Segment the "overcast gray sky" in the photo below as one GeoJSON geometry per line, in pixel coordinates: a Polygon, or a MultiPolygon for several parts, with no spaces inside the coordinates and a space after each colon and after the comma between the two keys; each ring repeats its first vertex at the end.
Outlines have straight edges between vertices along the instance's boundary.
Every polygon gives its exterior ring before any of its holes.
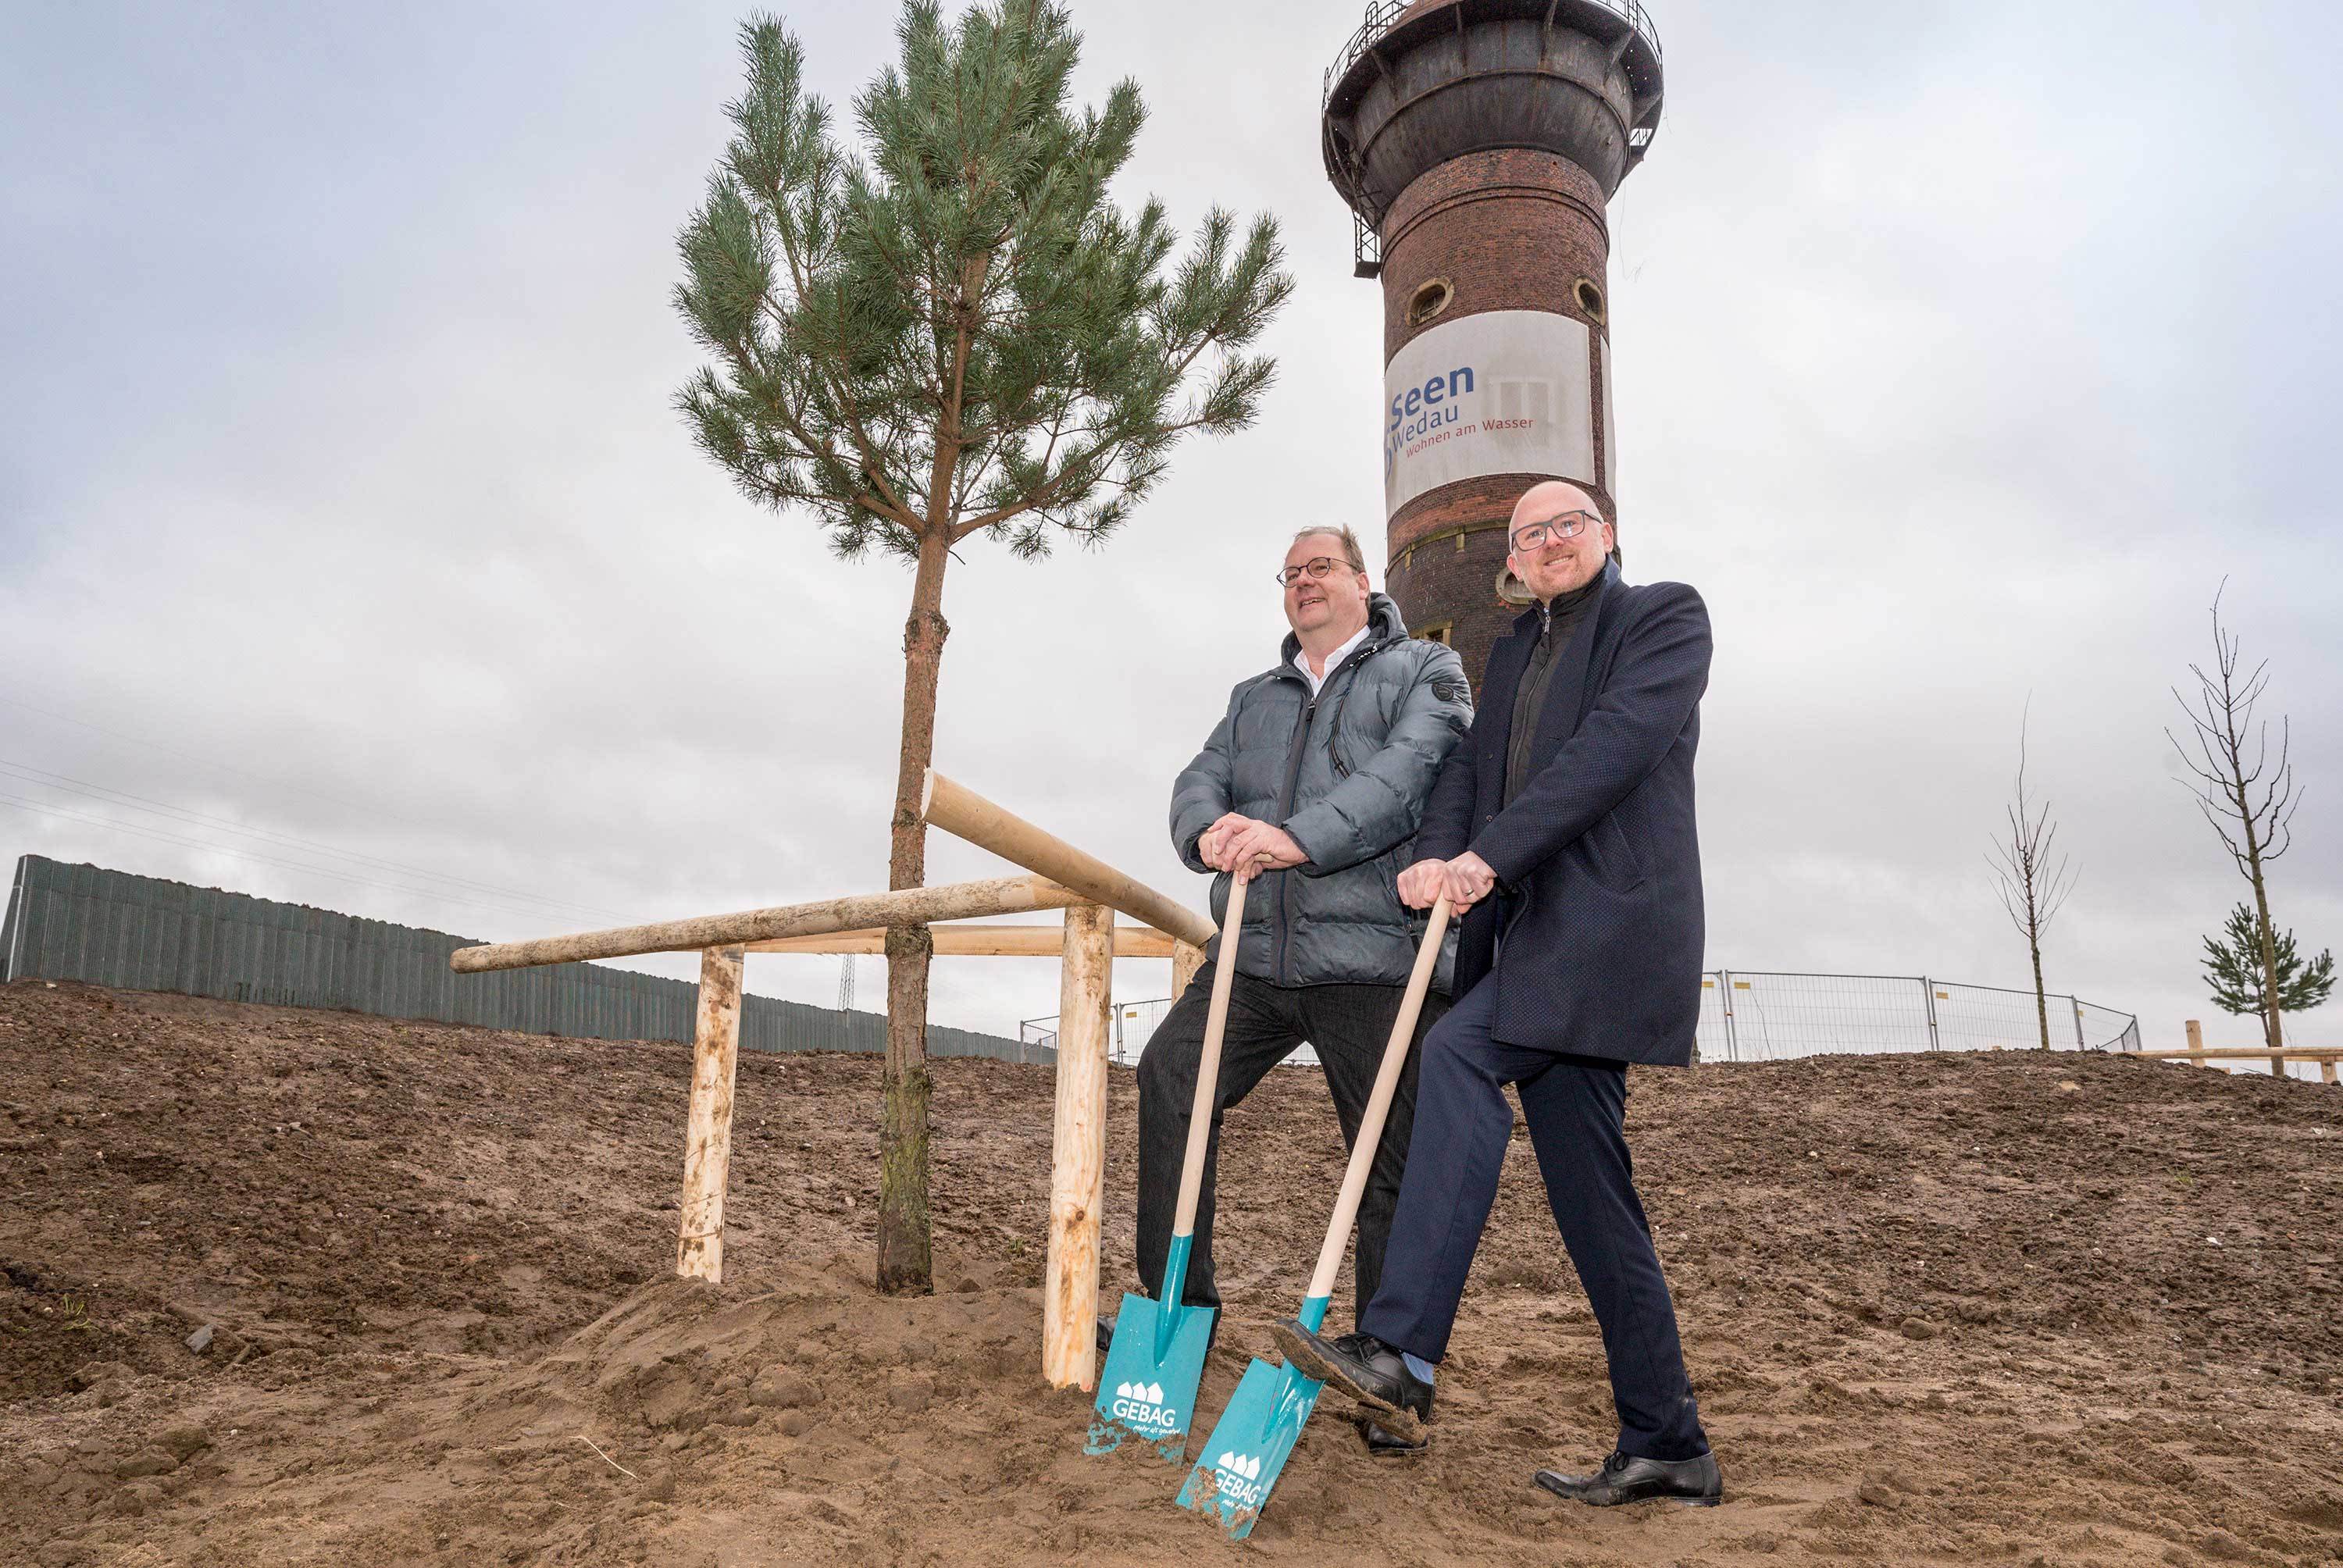
{"type": "MultiPolygon", "coordinates": [[[[32,851],[497,939],[883,888],[909,575],[890,562],[837,563],[806,519],[754,508],[694,449],[669,400],[696,357],[669,303],[676,234],[720,147],[739,75],[733,5],[572,4],[13,7],[0,23],[0,858],[32,851]]],[[[2151,1044],[2202,1016],[2217,1043],[2255,1038],[2203,1000],[2197,943],[2244,890],[2182,789],[2163,731],[2219,578],[2250,654],[2269,657],[2308,795],[2274,906],[2310,949],[2343,944],[2343,598],[2333,576],[2343,119],[2331,87],[2343,15],[2328,5],[1660,3],[1668,117],[1611,214],[1623,534],[1633,578],[1697,584],[1718,638],[1699,769],[1713,967],[1906,973],[2022,986],[2026,955],[1995,904],[1985,866],[2032,694],[2035,768],[2083,874],[2047,947],[2049,983],[2139,1014],[2151,1044]]],[[[1214,202],[1278,216],[1301,288],[1269,338],[1281,377],[1252,432],[1180,450],[1170,481],[1111,548],[1021,566],[980,545],[949,578],[939,767],[1162,887],[1202,900],[1164,840],[1167,789],[1240,678],[1272,663],[1282,625],[1269,572],[1293,527],[1339,518],[1381,539],[1379,294],[1351,277],[1349,220],[1318,164],[1319,74],[1358,20],[1355,4],[1078,4],[1086,99],[1132,75],[1152,111],[1124,193],[1159,195],[1185,226],[1214,202]]],[[[1054,962],[958,959],[936,965],[934,1018],[991,1031],[1057,1009],[1054,962]]],[[[842,105],[893,49],[889,7],[830,3],[788,8],[821,91],[842,105]]],[[[836,960],[760,958],[751,990],[828,1002],[836,960]]],[[[931,879],[991,874],[999,864],[938,834],[931,879]]],[[[1124,963],[1120,995],[1163,995],[1162,963],[1124,963]]],[[[2331,1040],[2342,1006],[2298,1026],[2331,1040]]]]}

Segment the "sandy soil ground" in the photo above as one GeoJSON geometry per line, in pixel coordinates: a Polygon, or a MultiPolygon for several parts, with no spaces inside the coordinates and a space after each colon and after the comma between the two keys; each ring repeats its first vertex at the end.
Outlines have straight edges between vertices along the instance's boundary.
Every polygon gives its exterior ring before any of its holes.
{"type": "MultiPolygon", "coordinates": [[[[716,1290],[669,1279],[688,1075],[685,1047],[586,1042],[32,983],[0,991],[0,1558],[36,1563],[1159,1563],[1169,1559],[1380,1563],[2343,1563],[2337,1245],[2343,1091],[2098,1056],[1878,1057],[1635,1075],[1630,1126],[1729,1498],[1720,1510],[1568,1508],[1529,1485],[1534,1467],[1596,1459],[1612,1433],[1598,1341],[1519,1143],[1447,1370],[1432,1453],[1396,1464],[1371,1461],[1329,1397],[1249,1545],[1232,1546],[1170,1503],[1179,1478],[1135,1445],[1100,1460],[1081,1454],[1088,1400],[1040,1381],[1038,1290],[1051,1082],[1043,1068],[940,1062],[936,1095],[938,1295],[889,1301],[867,1285],[875,1192],[876,1060],[830,1055],[743,1058],[728,1282],[716,1290]]],[[[1321,1083],[1282,1072],[1234,1117],[1222,1164],[1222,1274],[1232,1305],[1202,1400],[1213,1413],[1302,1285],[1341,1159],[1321,1083]]],[[[1132,1082],[1117,1074],[1110,1191],[1128,1191],[1132,1082]]],[[[1127,1276],[1131,1218],[1118,1197],[1106,1236],[1111,1286],[1127,1276]]]]}

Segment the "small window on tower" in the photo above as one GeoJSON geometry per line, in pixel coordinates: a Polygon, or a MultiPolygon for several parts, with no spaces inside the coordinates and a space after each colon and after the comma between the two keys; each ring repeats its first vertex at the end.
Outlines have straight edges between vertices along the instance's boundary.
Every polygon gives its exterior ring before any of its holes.
{"type": "Polygon", "coordinates": [[[1599,325],[1605,321],[1605,303],[1602,288],[1591,278],[1582,277],[1576,279],[1573,286],[1574,297],[1582,312],[1593,322],[1599,325]]]}
{"type": "Polygon", "coordinates": [[[1453,285],[1445,277],[1433,277],[1421,284],[1410,297],[1404,315],[1406,324],[1411,327],[1422,326],[1444,311],[1453,300],[1454,294],[1453,285]]]}
{"type": "Polygon", "coordinates": [[[1453,621],[1441,621],[1422,628],[1415,634],[1420,639],[1453,647],[1453,621]]]}

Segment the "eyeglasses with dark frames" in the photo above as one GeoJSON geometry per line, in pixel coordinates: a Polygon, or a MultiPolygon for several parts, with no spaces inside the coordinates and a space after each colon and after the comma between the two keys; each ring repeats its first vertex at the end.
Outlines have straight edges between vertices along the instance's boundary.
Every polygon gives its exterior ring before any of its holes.
{"type": "Polygon", "coordinates": [[[1305,575],[1313,581],[1323,580],[1337,571],[1349,569],[1348,561],[1337,558],[1318,556],[1299,566],[1285,567],[1277,573],[1276,581],[1282,587],[1288,587],[1305,575]]]}
{"type": "Polygon", "coordinates": [[[1540,548],[1553,537],[1565,539],[1577,537],[1588,527],[1604,521],[1598,514],[1579,510],[1564,514],[1542,522],[1528,525],[1513,533],[1509,539],[1509,548],[1515,553],[1540,548]]]}

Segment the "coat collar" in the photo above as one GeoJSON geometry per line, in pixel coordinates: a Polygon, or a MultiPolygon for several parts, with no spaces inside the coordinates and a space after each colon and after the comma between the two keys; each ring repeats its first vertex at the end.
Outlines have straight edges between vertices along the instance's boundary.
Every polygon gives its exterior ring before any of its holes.
{"type": "MultiPolygon", "coordinates": [[[[1378,648],[1392,641],[1406,639],[1407,631],[1403,618],[1395,602],[1383,592],[1372,592],[1369,597],[1366,638],[1361,648],[1371,650],[1378,648]]],[[[1289,630],[1281,645],[1281,665],[1298,666],[1301,646],[1297,635],[1289,630]]]]}
{"type": "MultiPolygon", "coordinates": [[[[1620,567],[1615,560],[1606,560],[1604,569],[1595,580],[1596,588],[1586,602],[1583,614],[1584,624],[1592,624],[1603,603],[1621,579],[1620,567]]],[[[1534,638],[1539,631],[1539,602],[1533,600],[1512,624],[1512,635],[1534,638]]]]}
{"type": "MultiPolygon", "coordinates": [[[[1562,661],[1551,676],[1536,721],[1535,745],[1541,749],[1559,745],[1575,731],[1594,644],[1599,640],[1602,613],[1620,578],[1618,565],[1610,561],[1597,581],[1599,585],[1580,613],[1576,630],[1561,653],[1562,661]]],[[[1493,643],[1484,675],[1484,694],[1478,711],[1503,715],[1500,754],[1510,742],[1511,716],[1514,695],[1539,632],[1539,607],[1534,603],[1514,623],[1511,633],[1493,643]]]]}

